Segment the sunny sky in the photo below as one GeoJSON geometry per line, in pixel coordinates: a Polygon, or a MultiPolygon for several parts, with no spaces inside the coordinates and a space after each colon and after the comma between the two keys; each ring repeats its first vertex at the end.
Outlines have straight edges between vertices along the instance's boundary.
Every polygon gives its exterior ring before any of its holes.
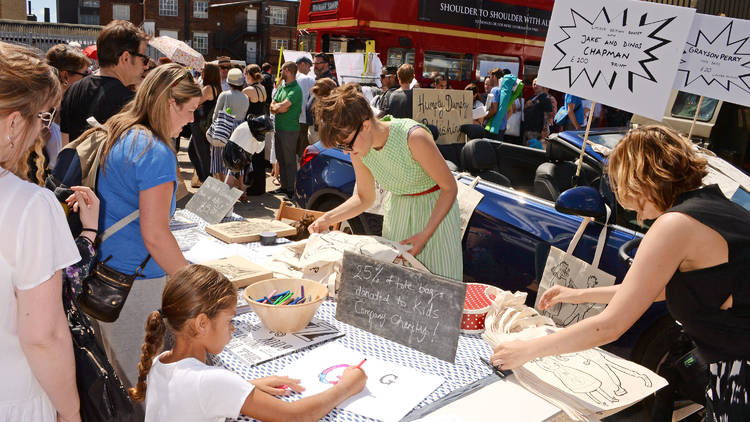
{"type": "MultiPolygon", "coordinates": [[[[32,9],[32,13],[37,16],[38,21],[44,21],[44,8],[49,6],[50,10],[51,22],[57,22],[56,9],[56,0],[31,0],[32,9]]],[[[25,0],[26,7],[28,8],[28,0],[25,0]]],[[[65,3],[74,3],[72,2],[62,2],[65,3]]]]}

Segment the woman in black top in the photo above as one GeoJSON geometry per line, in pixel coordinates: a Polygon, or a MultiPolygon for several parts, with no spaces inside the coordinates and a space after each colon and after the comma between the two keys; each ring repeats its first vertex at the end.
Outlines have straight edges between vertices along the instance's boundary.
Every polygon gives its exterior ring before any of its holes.
{"type": "MultiPolygon", "coordinates": [[[[245,70],[245,75],[248,86],[242,91],[249,98],[249,105],[247,115],[247,119],[259,116],[265,114],[266,106],[267,93],[262,83],[263,79],[260,66],[256,64],[249,64],[245,70]]],[[[252,160],[252,171],[245,173],[243,181],[246,187],[245,193],[248,195],[261,195],[266,192],[265,185],[265,157],[263,153],[258,153],[253,155],[252,160]]],[[[258,139],[261,143],[265,139],[258,139]]]]}
{"type": "Polygon", "coordinates": [[[656,219],[639,246],[633,264],[622,283],[616,286],[574,290],[558,286],[548,290],[540,300],[540,308],[545,309],[559,302],[578,303],[609,303],[603,312],[550,335],[537,339],[504,343],[496,348],[491,361],[505,369],[513,369],[534,358],[578,351],[612,342],[625,332],[649,307],[653,301],[666,300],[671,315],[681,322],[686,333],[695,341],[699,351],[710,365],[710,380],[706,395],[707,412],[717,421],[749,421],[748,387],[750,383],[750,263],[750,212],[727,199],[716,186],[702,187],[702,180],[707,174],[706,161],[698,156],[689,140],[662,126],[648,126],[629,131],[609,155],[609,172],[615,195],[622,206],[637,211],[639,220],[656,219]]]}
{"type": "Polygon", "coordinates": [[[210,174],[210,145],[206,139],[205,134],[212,121],[213,112],[217,101],[218,96],[221,92],[221,83],[219,67],[215,64],[207,63],[203,69],[202,78],[202,96],[200,105],[194,114],[194,121],[190,123],[191,133],[191,140],[188,151],[190,160],[196,170],[191,183],[193,187],[198,187],[210,174]]]}

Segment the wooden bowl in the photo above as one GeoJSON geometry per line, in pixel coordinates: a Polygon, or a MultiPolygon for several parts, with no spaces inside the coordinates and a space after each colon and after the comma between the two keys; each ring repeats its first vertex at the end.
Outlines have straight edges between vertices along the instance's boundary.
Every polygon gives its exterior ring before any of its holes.
{"type": "Polygon", "coordinates": [[[325,285],[311,280],[286,278],[282,279],[273,278],[258,282],[246,287],[243,293],[245,300],[249,303],[264,325],[270,330],[285,333],[291,333],[303,329],[310,322],[319,306],[328,294],[328,289],[325,285]],[[278,293],[288,290],[293,291],[293,297],[298,297],[301,293],[300,286],[304,286],[305,297],[312,296],[312,301],[293,305],[272,305],[264,303],[259,303],[255,300],[268,296],[274,289],[278,293]]]}

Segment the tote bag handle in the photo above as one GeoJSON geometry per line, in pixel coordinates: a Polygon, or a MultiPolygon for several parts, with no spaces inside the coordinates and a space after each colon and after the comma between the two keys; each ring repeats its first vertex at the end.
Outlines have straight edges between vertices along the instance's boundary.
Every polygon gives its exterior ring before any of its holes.
{"type": "MultiPolygon", "coordinates": [[[[591,264],[594,268],[598,268],[603,250],[604,245],[606,241],[607,226],[606,222],[608,221],[611,214],[611,209],[605,205],[606,209],[606,218],[605,223],[599,235],[594,257],[591,264]]],[[[566,254],[572,256],[589,222],[593,221],[593,217],[584,217],[582,222],[576,232],[567,249],[566,254]]]]}

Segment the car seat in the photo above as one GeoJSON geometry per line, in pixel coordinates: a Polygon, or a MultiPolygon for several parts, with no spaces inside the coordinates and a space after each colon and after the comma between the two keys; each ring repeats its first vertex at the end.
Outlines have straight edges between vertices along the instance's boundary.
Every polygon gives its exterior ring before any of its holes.
{"type": "MultiPolygon", "coordinates": [[[[551,140],[547,145],[547,153],[550,161],[543,163],[537,167],[534,180],[534,194],[539,197],[552,201],[556,201],[560,194],[573,186],[573,179],[575,175],[577,167],[577,161],[571,161],[574,155],[573,151],[560,144],[555,140],[551,140]]],[[[589,164],[583,163],[578,185],[591,185],[597,178],[597,172],[589,164]]]]}
{"type": "Polygon", "coordinates": [[[482,179],[503,186],[511,187],[511,181],[497,170],[497,160],[492,141],[484,139],[474,139],[465,144],[461,151],[461,164],[463,168],[474,176],[478,176],[482,179]]]}

